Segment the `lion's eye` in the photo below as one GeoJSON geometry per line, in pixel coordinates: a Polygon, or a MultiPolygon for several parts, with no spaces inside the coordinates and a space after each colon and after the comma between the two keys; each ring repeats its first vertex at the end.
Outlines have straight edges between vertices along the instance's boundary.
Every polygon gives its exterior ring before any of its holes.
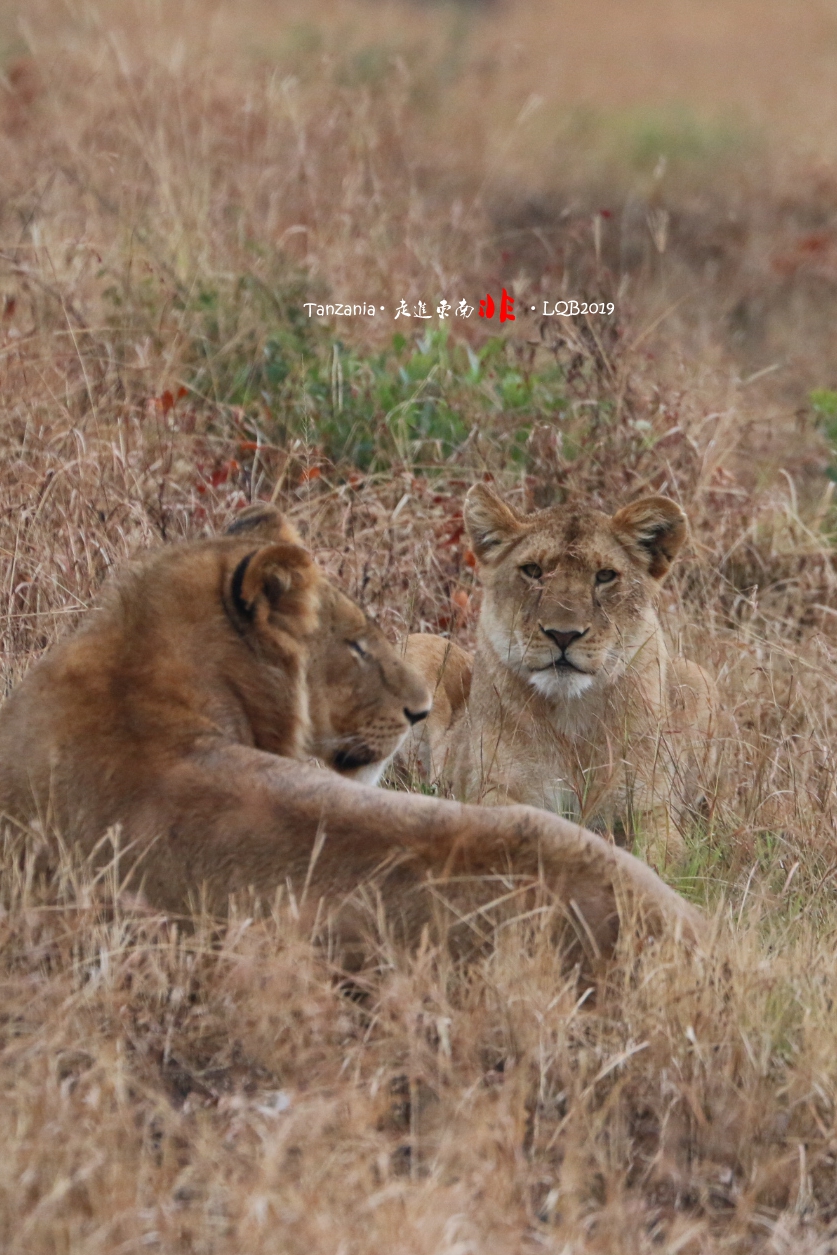
{"type": "Polygon", "coordinates": [[[353,641],[349,640],[347,643],[352,652],[360,659],[364,660],[368,658],[368,651],[357,641],[353,641]]]}
{"type": "Polygon", "coordinates": [[[541,568],[537,563],[523,564],[519,569],[528,579],[537,580],[541,578],[543,573],[541,568]]]}
{"type": "Polygon", "coordinates": [[[618,576],[618,572],[611,569],[602,569],[597,572],[595,579],[597,584],[608,584],[613,582],[618,576]]]}

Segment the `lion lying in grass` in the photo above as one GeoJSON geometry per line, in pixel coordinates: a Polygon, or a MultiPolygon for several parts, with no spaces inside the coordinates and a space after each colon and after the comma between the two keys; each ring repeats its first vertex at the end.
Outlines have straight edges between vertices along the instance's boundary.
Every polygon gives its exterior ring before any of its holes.
{"type": "Polygon", "coordinates": [[[350,778],[376,779],[409,730],[429,710],[430,692],[356,605],[328,584],[290,526],[274,511],[256,507],[222,537],[164,548],[143,558],[119,578],[81,628],[35,665],[0,711],[0,808],[13,821],[55,831],[86,853],[94,852],[109,829],[120,826],[121,867],[132,866],[131,882],[159,909],[181,911],[200,899],[219,912],[240,890],[271,896],[287,885],[305,919],[326,918],[345,955],[367,926],[362,900],[383,903],[389,924],[412,941],[442,917],[467,940],[484,934],[481,912],[499,898],[529,909],[538,884],[574,920],[583,943],[595,955],[610,952],[618,930],[618,907],[637,907],[652,928],[669,919],[694,932],[699,917],[642,863],[575,825],[527,808],[487,809],[375,789],[350,778]],[[302,760],[313,754],[332,771],[302,760]]]}
{"type": "Polygon", "coordinates": [[[695,760],[709,733],[715,699],[713,682],[698,665],[668,655],[654,605],[656,594],[686,536],[686,519],[680,507],[664,497],[651,497],[631,504],[610,517],[589,507],[561,506],[522,516],[481,483],[469,490],[464,507],[465,528],[481,570],[484,593],[475,657],[437,636],[411,635],[405,656],[435,689],[434,709],[426,728],[413,734],[425,772],[449,781],[456,796],[467,802],[526,803],[640,839],[649,860],[660,867],[682,850],[682,839],[672,810],[695,799],[695,760]]]}

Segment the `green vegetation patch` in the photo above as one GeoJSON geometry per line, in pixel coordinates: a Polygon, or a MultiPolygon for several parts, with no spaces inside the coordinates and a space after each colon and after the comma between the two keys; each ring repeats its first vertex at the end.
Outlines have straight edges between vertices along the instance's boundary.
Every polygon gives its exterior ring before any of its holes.
{"type": "Polygon", "coordinates": [[[269,443],[282,444],[299,437],[336,464],[348,463],[365,470],[404,464],[445,462],[467,443],[474,430],[488,432],[512,463],[523,464],[533,423],[539,418],[560,419],[568,410],[565,375],[559,364],[548,360],[535,369],[525,364],[516,345],[498,336],[476,349],[453,340],[446,326],[428,327],[424,334],[408,336],[396,331],[386,349],[363,351],[335,337],[328,328],[305,316],[300,290],[275,290],[243,278],[227,289],[203,286],[182,303],[181,318],[189,325],[185,381],[193,392],[218,407],[242,410],[269,443]]]}
{"type": "Polygon", "coordinates": [[[628,161],[639,170],[652,169],[661,158],[674,165],[704,165],[725,158],[752,144],[751,135],[731,118],[704,119],[683,105],[664,111],[638,111],[628,113],[614,120],[613,130],[628,161]]]}
{"type": "Polygon", "coordinates": [[[822,429],[835,456],[826,469],[826,474],[833,482],[837,482],[837,434],[837,391],[831,389],[823,388],[812,391],[809,395],[809,399],[813,414],[815,425],[822,429]]]}
{"type": "Polygon", "coordinates": [[[758,150],[760,143],[759,133],[733,112],[714,115],[699,113],[686,104],[674,104],[665,108],[640,108],[620,110],[603,110],[584,105],[568,110],[545,110],[532,126],[542,143],[551,131],[560,159],[565,160],[582,155],[589,172],[598,170],[598,176],[631,187],[637,178],[660,180],[664,175],[688,186],[758,150]]]}

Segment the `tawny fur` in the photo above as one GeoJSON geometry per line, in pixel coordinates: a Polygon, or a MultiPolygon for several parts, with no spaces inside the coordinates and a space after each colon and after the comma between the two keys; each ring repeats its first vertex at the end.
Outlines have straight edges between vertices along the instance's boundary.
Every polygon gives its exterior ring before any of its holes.
{"type": "Polygon", "coordinates": [[[447,773],[447,758],[451,745],[451,731],[464,712],[471,690],[473,655],[454,642],[432,634],[411,634],[405,644],[404,657],[424,678],[432,691],[432,708],[426,721],[415,729],[408,740],[408,755],[411,750],[416,756],[423,775],[428,780],[443,780],[447,773]]]}
{"type": "Polygon", "coordinates": [[[697,664],[669,656],[655,609],[655,595],[686,535],[686,518],[676,504],[660,496],[637,502],[611,516],[583,506],[556,507],[523,517],[481,484],[466,497],[464,522],[480,565],[484,591],[476,653],[470,661],[470,694],[464,695],[470,655],[438,637],[415,635],[409,638],[404,657],[419,669],[441,699],[441,712],[410,738],[425,772],[446,782],[462,801],[498,804],[522,801],[643,842],[648,859],[661,866],[682,851],[678,819],[683,805],[696,800],[696,762],[705,752],[716,702],[713,681],[697,664]],[[447,699],[451,666],[457,700],[447,699]]]}
{"type": "Polygon", "coordinates": [[[262,896],[290,887],[304,913],[329,921],[335,943],[351,949],[364,929],[360,900],[381,902],[394,929],[413,941],[442,914],[466,939],[481,934],[480,911],[510,893],[523,908],[542,892],[577,924],[579,936],[598,955],[609,952],[618,931],[618,908],[638,909],[650,928],[673,920],[694,935],[700,918],[643,864],[575,825],[521,806],[491,810],[375,789],[299,759],[314,754],[329,767],[372,773],[398,748],[414,718],[428,711],[431,694],[355,604],[331,588],[280,516],[256,509],[226,536],[153,552],[120,578],[82,628],[35,666],[0,711],[0,808],[11,820],[53,832],[89,853],[118,825],[123,868],[154,906],[179,912],[201,898],[214,910],[224,910],[232,893],[251,890],[262,896]]]}

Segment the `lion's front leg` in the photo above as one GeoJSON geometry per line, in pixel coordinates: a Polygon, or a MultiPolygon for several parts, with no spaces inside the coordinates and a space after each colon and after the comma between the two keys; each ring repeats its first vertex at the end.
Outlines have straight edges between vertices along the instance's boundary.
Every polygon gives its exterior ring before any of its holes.
{"type": "Polygon", "coordinates": [[[663,764],[659,764],[651,778],[642,779],[629,770],[625,771],[624,781],[615,798],[612,820],[614,835],[617,841],[660,871],[681,860],[687,850],[684,839],[671,807],[672,781],[663,764]]]}
{"type": "Polygon", "coordinates": [[[579,822],[596,831],[611,834],[616,844],[632,851],[660,871],[680,859],[685,851],[685,843],[675,819],[672,804],[673,783],[670,760],[662,743],[646,736],[625,747],[620,755],[614,752],[604,753],[599,746],[593,760],[580,768],[582,784],[579,791],[581,806],[579,822]]]}
{"type": "Polygon", "coordinates": [[[614,825],[614,834],[619,844],[623,845],[658,871],[662,871],[681,860],[686,849],[683,837],[668,807],[661,805],[654,809],[639,812],[631,811],[624,826],[618,819],[614,825]]]}
{"type": "Polygon", "coordinates": [[[354,945],[357,937],[355,903],[358,893],[380,899],[393,926],[413,943],[434,922],[439,901],[449,902],[453,922],[475,918],[511,893],[526,895],[541,885],[603,956],[612,952],[620,909],[631,903],[659,923],[673,917],[696,936],[699,921],[690,908],[635,859],[571,824],[531,808],[485,808],[368,788],[341,779],[337,774],[231,744],[177,763],[127,827],[137,853],[137,877],[150,901],[164,909],[184,909],[196,895],[221,913],[231,893],[250,891],[269,899],[280,889],[290,892],[315,922],[322,904],[346,944],[354,945]]]}

